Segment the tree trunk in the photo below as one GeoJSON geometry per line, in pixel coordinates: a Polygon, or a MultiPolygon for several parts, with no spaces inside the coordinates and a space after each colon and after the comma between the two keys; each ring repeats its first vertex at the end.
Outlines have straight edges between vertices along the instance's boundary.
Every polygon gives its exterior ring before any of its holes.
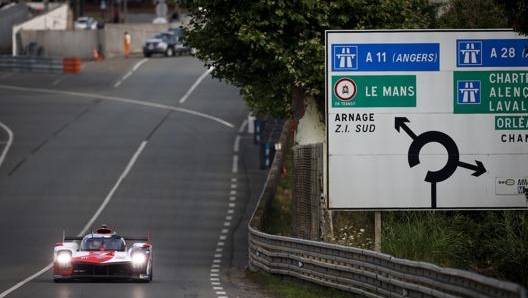
{"type": "Polygon", "coordinates": [[[293,119],[294,119],[297,124],[304,115],[305,113],[305,104],[304,100],[305,98],[305,94],[303,88],[299,86],[294,86],[292,89],[292,101],[293,119]]]}

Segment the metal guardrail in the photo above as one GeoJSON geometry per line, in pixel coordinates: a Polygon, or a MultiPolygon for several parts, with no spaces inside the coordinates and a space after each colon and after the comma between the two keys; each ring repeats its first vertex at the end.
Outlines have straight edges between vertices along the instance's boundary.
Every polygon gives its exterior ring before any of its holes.
{"type": "Polygon", "coordinates": [[[79,58],[54,58],[46,57],[26,56],[22,56],[0,55],[0,70],[8,71],[21,72],[65,73],[78,73],[81,69],[81,62],[79,58]]]}
{"type": "Polygon", "coordinates": [[[267,234],[260,231],[265,213],[276,187],[279,170],[282,163],[282,152],[278,151],[275,157],[257,207],[252,216],[249,226],[249,267],[253,270],[290,276],[325,286],[342,290],[366,297],[439,297],[443,298],[466,297],[495,297],[499,298],[511,297],[522,298],[527,297],[526,289],[520,285],[491,278],[467,271],[441,267],[428,263],[395,258],[389,255],[368,250],[326,243],[267,234]]]}

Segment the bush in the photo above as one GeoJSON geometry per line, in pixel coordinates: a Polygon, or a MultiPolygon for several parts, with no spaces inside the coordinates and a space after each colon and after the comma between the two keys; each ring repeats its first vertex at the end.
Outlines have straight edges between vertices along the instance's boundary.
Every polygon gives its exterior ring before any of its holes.
{"type": "Polygon", "coordinates": [[[384,212],[382,251],[396,257],[420,261],[425,261],[443,266],[463,269],[483,274],[488,276],[507,280],[528,286],[528,223],[526,211],[487,211],[427,212],[423,211],[415,212],[384,212]]]}
{"type": "Polygon", "coordinates": [[[463,222],[462,217],[458,214],[450,215],[445,213],[425,212],[389,212],[384,213],[382,246],[382,251],[397,257],[402,258],[433,263],[444,266],[461,268],[467,266],[468,262],[468,240],[461,229],[463,222]]]}

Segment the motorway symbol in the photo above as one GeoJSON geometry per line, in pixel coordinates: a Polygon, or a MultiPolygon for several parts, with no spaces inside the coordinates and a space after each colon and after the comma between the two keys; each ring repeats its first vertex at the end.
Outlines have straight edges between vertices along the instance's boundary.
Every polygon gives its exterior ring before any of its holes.
{"type": "Polygon", "coordinates": [[[482,65],[482,41],[458,41],[458,60],[460,66],[471,66],[482,65]]]}
{"type": "Polygon", "coordinates": [[[332,65],[334,71],[344,71],[357,70],[358,66],[358,46],[342,45],[332,45],[332,61],[333,61],[332,65]]]}
{"type": "Polygon", "coordinates": [[[410,122],[406,117],[395,117],[395,128],[399,133],[402,128],[413,140],[409,148],[408,155],[408,163],[411,168],[419,164],[420,162],[419,155],[422,148],[427,144],[433,142],[438,143],[445,147],[448,154],[448,160],[445,166],[441,169],[437,171],[428,171],[424,180],[427,182],[431,183],[431,207],[436,209],[436,183],[447,180],[456,170],[459,166],[460,167],[475,171],[471,175],[478,177],[487,171],[481,161],[475,161],[475,164],[466,163],[459,160],[460,156],[458,148],[453,139],[448,135],[442,132],[436,131],[427,131],[417,136],[405,123],[410,122]]]}
{"type": "Polygon", "coordinates": [[[481,102],[480,89],[481,91],[481,82],[478,80],[462,80],[457,82],[457,102],[460,104],[480,104],[481,102]]]}

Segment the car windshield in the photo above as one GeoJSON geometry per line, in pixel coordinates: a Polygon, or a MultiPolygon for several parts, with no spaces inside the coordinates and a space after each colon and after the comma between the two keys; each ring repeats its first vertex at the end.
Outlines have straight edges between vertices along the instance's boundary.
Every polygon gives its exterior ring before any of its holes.
{"type": "Polygon", "coordinates": [[[104,238],[102,237],[95,237],[91,238],[86,238],[82,241],[81,246],[81,251],[97,251],[101,250],[120,251],[125,251],[125,246],[124,241],[119,237],[104,238]]]}
{"type": "Polygon", "coordinates": [[[155,38],[161,39],[165,41],[166,41],[170,40],[173,35],[168,33],[160,33],[156,35],[155,38]]]}

